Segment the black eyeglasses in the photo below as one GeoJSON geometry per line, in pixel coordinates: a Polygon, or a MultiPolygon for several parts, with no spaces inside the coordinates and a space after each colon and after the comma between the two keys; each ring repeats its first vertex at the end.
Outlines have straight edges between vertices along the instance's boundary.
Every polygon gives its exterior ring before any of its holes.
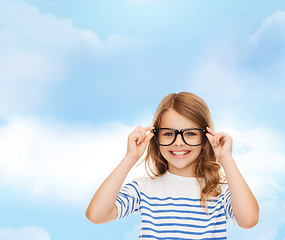
{"type": "Polygon", "coordinates": [[[154,137],[156,143],[161,146],[168,146],[174,143],[176,139],[178,134],[180,134],[183,140],[187,145],[192,146],[197,146],[202,144],[204,139],[204,137],[207,132],[208,131],[204,128],[190,128],[178,130],[169,128],[160,128],[156,129],[153,129],[154,137]]]}

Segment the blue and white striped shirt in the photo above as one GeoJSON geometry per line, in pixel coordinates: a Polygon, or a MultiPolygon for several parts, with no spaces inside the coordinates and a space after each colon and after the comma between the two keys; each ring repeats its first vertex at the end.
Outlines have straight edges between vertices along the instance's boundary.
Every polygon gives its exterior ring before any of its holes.
{"type": "Polygon", "coordinates": [[[222,194],[208,202],[208,215],[201,206],[200,201],[200,187],[196,178],[192,178],[179,176],[166,172],[165,174],[154,179],[147,177],[140,177],[122,187],[116,199],[116,204],[118,211],[118,219],[125,217],[133,212],[141,214],[142,221],[139,239],[150,240],[174,240],[207,239],[226,239],[226,221],[231,218],[234,219],[234,215],[232,210],[230,193],[227,185],[222,186],[222,194]]]}

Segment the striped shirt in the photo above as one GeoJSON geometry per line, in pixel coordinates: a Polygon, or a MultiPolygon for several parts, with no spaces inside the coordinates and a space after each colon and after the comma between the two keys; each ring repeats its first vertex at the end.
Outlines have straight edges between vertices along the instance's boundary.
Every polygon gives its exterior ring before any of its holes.
{"type": "Polygon", "coordinates": [[[234,219],[234,215],[232,209],[230,192],[227,185],[222,185],[222,191],[221,195],[208,201],[208,215],[201,206],[200,201],[200,187],[196,178],[183,177],[166,172],[165,174],[154,179],[147,177],[140,177],[122,187],[116,199],[116,204],[118,211],[118,219],[125,217],[133,212],[141,214],[141,226],[139,239],[150,240],[179,240],[202,239],[227,239],[226,234],[226,223],[230,218],[234,219]]]}

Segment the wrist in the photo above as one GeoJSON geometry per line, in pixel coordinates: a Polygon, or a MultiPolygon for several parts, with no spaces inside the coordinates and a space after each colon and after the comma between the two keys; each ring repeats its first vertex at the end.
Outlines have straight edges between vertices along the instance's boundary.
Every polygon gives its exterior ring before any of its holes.
{"type": "Polygon", "coordinates": [[[135,164],[137,161],[138,160],[134,157],[130,155],[126,154],[122,161],[122,164],[126,165],[124,166],[126,167],[130,170],[135,164]]]}
{"type": "Polygon", "coordinates": [[[229,169],[232,169],[233,166],[235,166],[235,162],[233,158],[230,156],[228,157],[226,157],[222,159],[224,160],[220,161],[221,165],[223,168],[225,172],[226,174],[229,169]]]}

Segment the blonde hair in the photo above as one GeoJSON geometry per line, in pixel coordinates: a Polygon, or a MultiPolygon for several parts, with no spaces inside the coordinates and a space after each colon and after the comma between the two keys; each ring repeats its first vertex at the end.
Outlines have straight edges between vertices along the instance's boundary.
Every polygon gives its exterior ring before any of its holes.
{"type": "MultiPolygon", "coordinates": [[[[161,118],[164,112],[171,109],[198,124],[202,128],[208,127],[212,128],[214,127],[210,113],[207,104],[199,97],[193,93],[185,92],[181,92],[177,94],[173,93],[166,96],[159,105],[154,116],[153,123],[153,127],[159,128],[161,118]]],[[[221,193],[221,189],[220,185],[221,183],[220,165],[217,161],[210,143],[208,142],[206,135],[202,144],[202,149],[201,153],[196,160],[197,164],[195,174],[201,189],[201,205],[208,209],[206,202],[211,197],[218,197],[221,193]]],[[[154,138],[152,138],[148,146],[148,147],[145,159],[144,157],[146,170],[149,176],[153,178],[163,175],[168,169],[168,165],[167,161],[160,152],[159,147],[156,143],[154,138]],[[152,177],[149,172],[149,170],[152,174],[152,177]]]]}

